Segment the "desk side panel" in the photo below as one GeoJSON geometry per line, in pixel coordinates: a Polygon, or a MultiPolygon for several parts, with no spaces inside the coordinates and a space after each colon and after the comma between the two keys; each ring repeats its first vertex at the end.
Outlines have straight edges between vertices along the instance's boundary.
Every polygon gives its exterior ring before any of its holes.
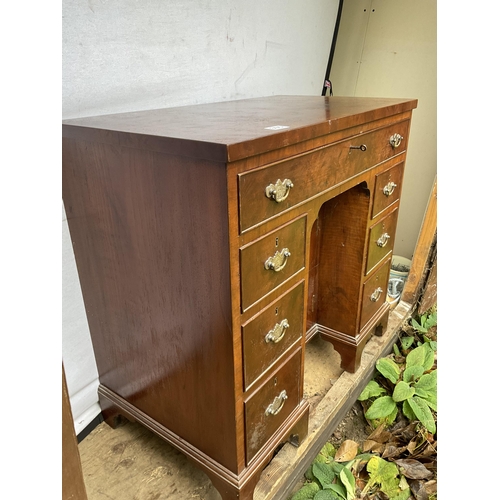
{"type": "Polygon", "coordinates": [[[226,171],[224,163],[206,162],[128,147],[63,138],[63,196],[101,383],[182,438],[229,469],[236,470],[235,406],[231,314],[226,171]]]}

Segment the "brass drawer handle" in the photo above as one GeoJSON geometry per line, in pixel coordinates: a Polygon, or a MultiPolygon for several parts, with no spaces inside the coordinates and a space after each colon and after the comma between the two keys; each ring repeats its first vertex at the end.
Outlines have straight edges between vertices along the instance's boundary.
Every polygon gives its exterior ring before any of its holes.
{"type": "Polygon", "coordinates": [[[385,233],[380,236],[380,237],[376,242],[379,247],[384,247],[387,243],[391,236],[387,233],[385,233]]]}
{"type": "Polygon", "coordinates": [[[287,262],[287,258],[291,256],[291,254],[288,248],[283,248],[281,251],[277,251],[273,257],[270,257],[266,260],[264,265],[265,269],[270,270],[277,272],[281,271],[285,267],[287,262]]]}
{"type": "Polygon", "coordinates": [[[369,299],[373,302],[377,302],[381,296],[384,290],[380,287],[378,287],[372,294],[369,299]]]}
{"type": "Polygon", "coordinates": [[[383,188],[383,194],[387,196],[393,195],[392,194],[397,186],[397,184],[391,181],[383,188]]]}
{"type": "Polygon", "coordinates": [[[275,184],[271,184],[266,187],[265,191],[266,197],[272,199],[278,203],[280,203],[287,198],[291,188],[293,187],[293,182],[289,179],[284,179],[284,182],[278,179],[275,184]]]}
{"type": "Polygon", "coordinates": [[[399,147],[404,137],[397,133],[390,137],[389,141],[392,147],[395,148],[399,147]]]}
{"type": "Polygon", "coordinates": [[[267,416],[272,415],[276,415],[280,412],[283,407],[285,402],[288,397],[286,391],[284,390],[274,399],[273,403],[268,406],[265,412],[266,417],[267,416]]]}
{"type": "Polygon", "coordinates": [[[266,334],[265,339],[266,343],[271,343],[269,342],[277,343],[281,341],[286,333],[286,329],[290,327],[287,319],[282,319],[281,323],[277,323],[272,330],[271,330],[266,334]]]}

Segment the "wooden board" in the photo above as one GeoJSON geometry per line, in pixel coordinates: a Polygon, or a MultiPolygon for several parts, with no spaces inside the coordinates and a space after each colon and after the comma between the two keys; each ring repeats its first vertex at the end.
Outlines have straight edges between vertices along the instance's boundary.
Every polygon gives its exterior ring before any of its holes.
{"type": "Polygon", "coordinates": [[[81,463],[73,421],[64,368],[62,366],[62,500],[87,500],[86,490],[83,478],[81,463]]]}
{"type": "Polygon", "coordinates": [[[429,263],[429,258],[432,252],[435,240],[437,239],[436,230],[437,232],[437,179],[435,179],[424,218],[422,224],[412,260],[411,268],[408,277],[402,296],[402,300],[411,304],[416,304],[418,300],[427,275],[426,268],[429,263]]]}
{"type": "Polygon", "coordinates": [[[420,315],[426,312],[430,309],[437,304],[437,248],[434,253],[436,254],[432,262],[431,268],[427,279],[425,283],[424,288],[420,302],[418,308],[418,314],[420,315]]]}
{"type": "MultiPolygon", "coordinates": [[[[79,445],[88,500],[185,500],[189,499],[220,500],[220,496],[206,475],[189,462],[183,455],[139,424],[129,422],[114,430],[102,422],[79,445]]],[[[254,493],[254,500],[278,500],[287,498],[311,462],[353,404],[373,373],[376,361],[391,350],[402,324],[409,317],[410,304],[401,302],[390,314],[387,332],[381,337],[372,337],[364,349],[360,367],[354,374],[340,370],[340,357],[331,344],[315,337],[308,343],[306,355],[304,393],[309,400],[312,409],[309,422],[309,433],[305,441],[297,448],[287,443],[278,452],[263,472],[254,493]]]]}

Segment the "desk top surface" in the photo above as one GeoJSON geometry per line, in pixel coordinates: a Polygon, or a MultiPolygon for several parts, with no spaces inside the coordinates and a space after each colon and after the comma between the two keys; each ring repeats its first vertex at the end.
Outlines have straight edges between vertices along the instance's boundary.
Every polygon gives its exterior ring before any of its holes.
{"type": "Polygon", "coordinates": [[[273,96],[205,104],[130,112],[73,119],[63,121],[63,137],[87,139],[133,147],[152,147],[168,153],[199,157],[215,161],[233,161],[365,123],[414,109],[417,105],[417,99],[392,98],[299,96],[273,96]]]}

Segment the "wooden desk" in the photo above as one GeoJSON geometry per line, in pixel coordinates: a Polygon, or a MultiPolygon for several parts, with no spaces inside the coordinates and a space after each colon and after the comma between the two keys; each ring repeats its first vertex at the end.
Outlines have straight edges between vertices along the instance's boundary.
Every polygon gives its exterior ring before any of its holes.
{"type": "Polygon", "coordinates": [[[100,378],[99,396],[104,417],[111,425],[117,413],[136,420],[182,451],[207,473],[224,499],[251,499],[260,474],[279,444],[288,440],[297,444],[307,435],[309,405],[302,399],[304,344],[317,333],[335,345],[345,370],[356,371],[364,345],[372,333],[383,334],[389,311],[385,298],[412,110],[417,100],[331,97],[277,96],[236,101],[68,120],[63,125],[63,196],[100,378]]]}

